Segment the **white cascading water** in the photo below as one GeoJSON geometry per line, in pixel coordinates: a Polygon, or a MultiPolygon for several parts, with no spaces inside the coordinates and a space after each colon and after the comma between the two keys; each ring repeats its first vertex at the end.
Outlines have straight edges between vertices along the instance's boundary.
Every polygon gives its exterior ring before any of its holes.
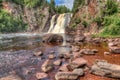
{"type": "Polygon", "coordinates": [[[49,33],[58,34],[62,35],[64,40],[63,45],[63,46],[66,45],[65,36],[64,32],[65,34],[65,27],[67,27],[69,25],[72,15],[71,13],[63,13],[65,14],[60,14],[56,20],[56,15],[53,16],[51,20],[51,24],[49,29],[48,32],[49,33]]]}
{"type": "Polygon", "coordinates": [[[60,14],[56,20],[58,21],[56,23],[55,19],[56,15],[53,16],[51,20],[51,24],[49,29],[48,32],[49,33],[53,33],[58,34],[65,33],[65,27],[69,25],[72,15],[71,13],[63,13],[65,14],[60,14]]]}

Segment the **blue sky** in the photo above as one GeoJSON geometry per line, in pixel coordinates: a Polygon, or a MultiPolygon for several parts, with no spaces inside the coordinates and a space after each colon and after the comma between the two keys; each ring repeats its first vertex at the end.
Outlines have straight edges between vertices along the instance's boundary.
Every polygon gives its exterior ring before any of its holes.
{"type": "MultiPolygon", "coordinates": [[[[56,5],[64,5],[69,8],[72,9],[74,0],[55,0],[56,5]]],[[[49,2],[50,2],[50,0],[46,0],[49,2]]]]}

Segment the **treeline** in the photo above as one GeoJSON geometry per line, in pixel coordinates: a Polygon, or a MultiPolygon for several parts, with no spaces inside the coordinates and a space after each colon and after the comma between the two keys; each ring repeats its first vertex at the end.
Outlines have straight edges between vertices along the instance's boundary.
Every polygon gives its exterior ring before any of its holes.
{"type": "Polygon", "coordinates": [[[71,10],[67,8],[67,7],[63,5],[59,6],[56,6],[55,1],[56,0],[51,0],[49,4],[50,8],[49,7],[49,12],[52,13],[57,14],[55,13],[59,14],[72,12],[71,11],[71,10]]]}

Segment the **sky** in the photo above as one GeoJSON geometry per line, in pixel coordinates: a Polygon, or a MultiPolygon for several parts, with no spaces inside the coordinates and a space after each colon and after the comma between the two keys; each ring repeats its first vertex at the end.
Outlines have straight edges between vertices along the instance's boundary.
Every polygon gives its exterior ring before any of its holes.
{"type": "MultiPolygon", "coordinates": [[[[55,0],[56,5],[64,5],[70,9],[72,9],[74,0],[55,0]]],[[[46,1],[50,2],[50,0],[48,0],[46,1]]]]}

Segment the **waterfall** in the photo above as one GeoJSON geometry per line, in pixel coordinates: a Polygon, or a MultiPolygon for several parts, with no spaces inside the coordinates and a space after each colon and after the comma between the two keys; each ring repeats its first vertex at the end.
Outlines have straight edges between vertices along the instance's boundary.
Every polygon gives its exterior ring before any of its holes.
{"type": "Polygon", "coordinates": [[[67,27],[69,25],[72,15],[71,13],[63,13],[65,14],[61,14],[57,17],[59,18],[56,18],[57,15],[54,15],[51,20],[50,29],[49,27],[48,33],[53,33],[58,34],[65,33],[65,27],[67,27]]]}
{"type": "Polygon", "coordinates": [[[65,27],[67,27],[69,25],[72,15],[71,13],[66,13],[62,14],[58,15],[60,16],[55,15],[52,17],[50,27],[48,31],[48,33],[58,34],[62,35],[64,40],[62,46],[65,46],[66,45],[65,34],[64,35],[65,31],[65,27]]]}

